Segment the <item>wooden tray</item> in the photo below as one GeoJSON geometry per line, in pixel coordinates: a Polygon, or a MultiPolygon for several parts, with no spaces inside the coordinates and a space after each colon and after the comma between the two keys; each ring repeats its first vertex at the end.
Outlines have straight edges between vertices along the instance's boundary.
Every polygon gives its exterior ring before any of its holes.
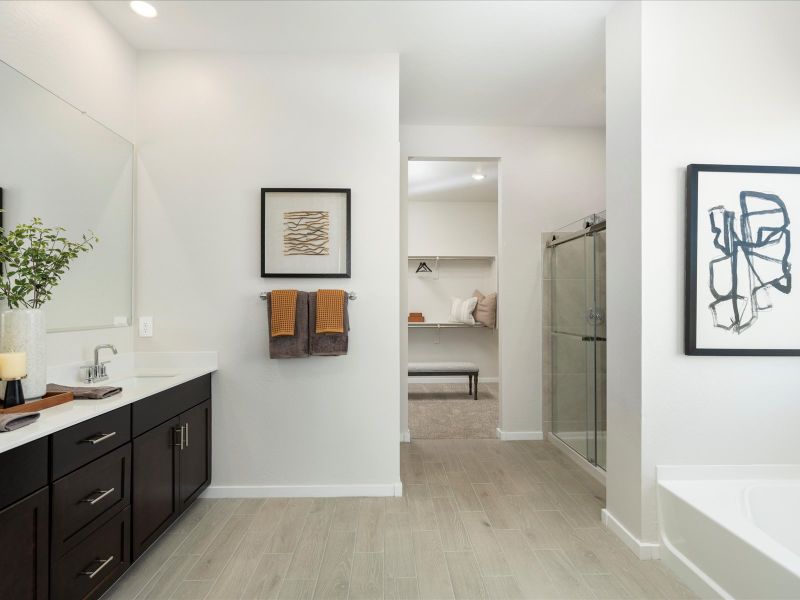
{"type": "Polygon", "coordinates": [[[2,408],[0,403],[0,414],[31,412],[41,411],[45,409],[63,404],[74,400],[74,394],[71,392],[65,392],[61,393],[55,393],[45,394],[41,399],[32,401],[10,408],[2,408]]]}

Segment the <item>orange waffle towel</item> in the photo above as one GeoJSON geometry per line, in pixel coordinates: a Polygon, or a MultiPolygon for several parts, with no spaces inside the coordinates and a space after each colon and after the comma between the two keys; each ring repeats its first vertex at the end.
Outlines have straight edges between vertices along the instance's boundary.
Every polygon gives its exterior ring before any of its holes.
{"type": "Polygon", "coordinates": [[[321,289],[317,291],[316,314],[316,333],[344,333],[344,300],[345,292],[342,290],[325,290],[321,289]]]}
{"type": "Polygon", "coordinates": [[[296,309],[297,303],[297,290],[273,290],[270,295],[271,307],[271,334],[273,337],[284,336],[293,336],[295,332],[296,309]]]}

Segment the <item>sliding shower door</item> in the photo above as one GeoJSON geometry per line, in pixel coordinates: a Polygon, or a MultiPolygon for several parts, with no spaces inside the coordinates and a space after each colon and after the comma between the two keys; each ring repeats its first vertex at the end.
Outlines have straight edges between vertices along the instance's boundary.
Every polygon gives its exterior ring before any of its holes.
{"type": "Polygon", "coordinates": [[[605,468],[605,230],[600,231],[596,222],[591,221],[586,230],[562,235],[565,241],[557,242],[550,247],[552,306],[551,362],[552,366],[552,413],[553,433],[591,463],[605,468]]]}

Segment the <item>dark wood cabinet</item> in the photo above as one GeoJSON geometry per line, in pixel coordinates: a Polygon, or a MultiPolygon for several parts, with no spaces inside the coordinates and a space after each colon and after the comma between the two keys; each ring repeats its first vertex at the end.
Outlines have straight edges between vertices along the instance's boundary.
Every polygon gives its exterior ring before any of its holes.
{"type": "Polygon", "coordinates": [[[133,555],[136,559],[169,525],[174,520],[179,508],[176,486],[178,479],[178,456],[181,436],[179,418],[174,418],[133,439],[133,505],[134,509],[133,530],[133,555]]]}
{"type": "Polygon", "coordinates": [[[132,405],[132,425],[133,437],[137,436],[170,419],[194,407],[201,402],[211,399],[211,375],[205,375],[141,400],[132,405]]]}
{"type": "Polygon", "coordinates": [[[67,553],[53,562],[51,592],[52,600],[93,600],[100,597],[124,572],[130,564],[130,509],[127,508],[101,524],[93,531],[85,533],[84,537],[67,553]]]}
{"type": "Polygon", "coordinates": [[[183,509],[200,494],[210,482],[211,470],[210,451],[211,401],[206,401],[184,413],[180,417],[180,426],[183,430],[183,446],[179,452],[179,500],[183,509]]]}
{"type": "Polygon", "coordinates": [[[49,516],[49,491],[46,487],[0,511],[0,546],[3,550],[2,567],[3,576],[0,582],[0,596],[5,600],[47,600],[49,576],[48,569],[49,555],[48,540],[49,516]]]}
{"type": "Polygon", "coordinates": [[[54,479],[60,477],[128,442],[131,436],[131,410],[128,405],[60,431],[52,435],[52,466],[54,479]]]}
{"type": "MultiPolygon", "coordinates": [[[[211,402],[209,398],[133,439],[133,558],[140,556],[161,534],[202,492],[211,482],[211,402]]],[[[186,388],[176,388],[180,391],[178,406],[187,405],[186,388]]],[[[159,407],[160,413],[155,413],[145,404],[139,414],[163,414],[163,407],[159,407]]],[[[134,424],[138,420],[134,412],[134,424]]],[[[199,398],[204,398],[201,390],[199,398]]]]}
{"type": "Polygon", "coordinates": [[[94,600],[100,597],[137,558],[170,526],[209,485],[211,477],[211,376],[205,375],[0,454],[0,547],[3,551],[0,600],[94,600]]]}
{"type": "Polygon", "coordinates": [[[127,443],[123,446],[54,482],[52,488],[52,548],[54,557],[60,557],[73,546],[76,538],[80,538],[82,530],[97,519],[114,514],[131,504],[131,444],[127,443]]]}

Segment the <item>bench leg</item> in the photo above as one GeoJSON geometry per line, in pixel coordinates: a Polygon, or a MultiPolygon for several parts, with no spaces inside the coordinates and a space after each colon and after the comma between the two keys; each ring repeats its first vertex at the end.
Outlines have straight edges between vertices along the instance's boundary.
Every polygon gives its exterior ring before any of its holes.
{"type": "Polygon", "coordinates": [[[473,376],[469,375],[468,376],[469,395],[472,395],[473,388],[472,385],[472,377],[473,376]]]}
{"type": "Polygon", "coordinates": [[[477,373],[473,375],[474,379],[474,384],[473,388],[474,392],[474,400],[478,400],[478,375],[477,373]]]}

